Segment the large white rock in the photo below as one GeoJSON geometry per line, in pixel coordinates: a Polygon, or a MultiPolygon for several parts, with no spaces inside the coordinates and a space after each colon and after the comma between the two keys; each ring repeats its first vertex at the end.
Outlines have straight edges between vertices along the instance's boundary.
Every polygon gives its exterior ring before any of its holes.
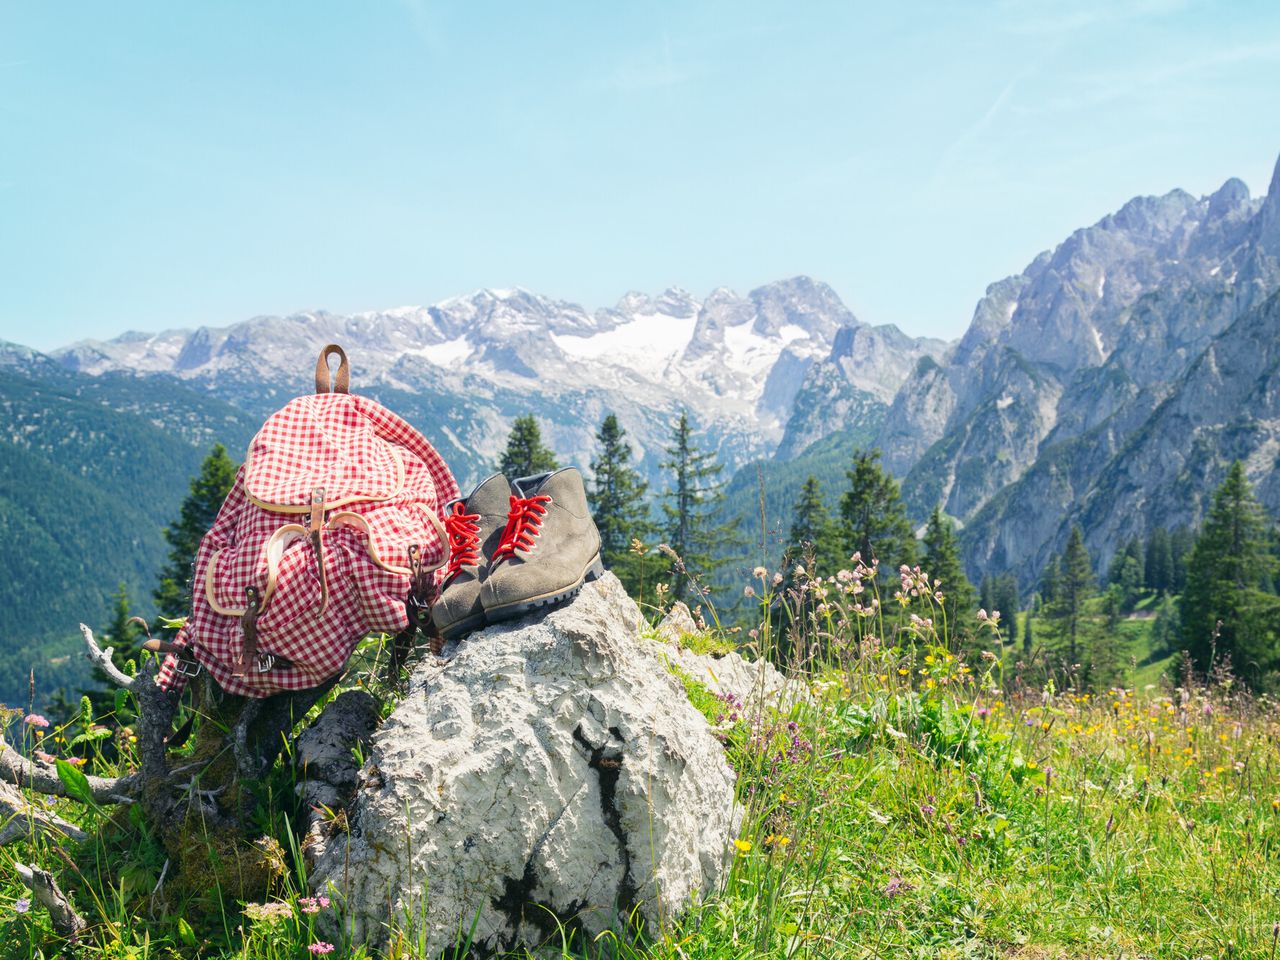
{"type": "Polygon", "coordinates": [[[642,618],[615,578],[607,574],[562,609],[474,634],[444,656],[415,670],[409,692],[375,735],[362,785],[349,815],[350,834],[333,838],[311,874],[314,888],[339,895],[350,935],[375,945],[386,941],[391,928],[410,932],[428,957],[452,945],[475,925],[475,944],[483,953],[541,944],[555,933],[555,918],[590,938],[611,927],[619,929],[633,912],[653,928],[718,887],[737,822],[733,775],[705,719],[690,704],[652,645],[641,640],[642,618]]]}

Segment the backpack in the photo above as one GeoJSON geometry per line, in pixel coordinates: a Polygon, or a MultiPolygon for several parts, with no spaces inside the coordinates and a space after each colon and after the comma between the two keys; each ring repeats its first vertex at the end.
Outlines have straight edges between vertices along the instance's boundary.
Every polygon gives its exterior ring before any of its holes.
{"type": "Polygon", "coordinates": [[[258,697],[316,686],[339,673],[364,635],[377,632],[412,636],[438,589],[437,572],[450,553],[441,520],[442,506],[460,494],[454,476],[431,444],[409,424],[373,400],[349,394],[349,363],[341,347],[331,344],[322,349],[316,368],[316,395],[297,398],[269,418],[258,432],[212,527],[200,543],[194,565],[191,614],[167,652],[156,681],[166,690],[179,689],[203,667],[229,693],[258,697]],[[329,358],[335,354],[341,360],[331,390],[329,358]]]}

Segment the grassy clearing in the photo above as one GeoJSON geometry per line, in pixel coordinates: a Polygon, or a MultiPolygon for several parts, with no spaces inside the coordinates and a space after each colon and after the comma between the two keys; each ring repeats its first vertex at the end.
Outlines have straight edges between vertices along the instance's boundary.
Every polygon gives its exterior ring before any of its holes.
{"type": "MultiPolygon", "coordinates": [[[[864,568],[846,579],[807,587],[812,606],[805,631],[782,639],[763,621],[756,641],[766,653],[782,651],[809,676],[812,701],[785,714],[748,715],[684,677],[691,700],[713,723],[736,770],[746,817],[724,889],[637,946],[607,939],[595,945],[567,944],[564,955],[704,960],[752,957],[981,957],[1002,958],[1273,957],[1280,910],[1280,706],[1223,683],[1213,688],[1142,685],[1098,695],[1004,683],[999,657],[965,663],[938,638],[928,617],[886,617],[871,573],[864,568]]],[[[137,818],[57,801],[57,808],[105,836],[67,855],[40,838],[0,850],[0,944],[6,957],[53,957],[62,949],[41,910],[18,913],[12,861],[37,862],[56,873],[93,925],[77,956],[93,957],[303,958],[313,956],[315,918],[330,905],[306,899],[289,838],[288,776],[282,770],[262,813],[282,841],[281,870],[272,903],[194,911],[151,895],[161,866],[137,818]]],[[[43,737],[41,747],[70,751],[75,729],[43,737]]],[[[93,741],[87,767],[111,768],[93,741]]],[[[391,955],[419,956],[404,942],[391,955]]],[[[338,944],[334,956],[359,956],[338,944]]]]}

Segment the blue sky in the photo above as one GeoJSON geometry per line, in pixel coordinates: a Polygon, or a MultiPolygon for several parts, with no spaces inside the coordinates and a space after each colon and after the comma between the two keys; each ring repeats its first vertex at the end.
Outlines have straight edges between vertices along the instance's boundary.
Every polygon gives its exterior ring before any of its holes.
{"type": "Polygon", "coordinates": [[[251,315],[317,307],[343,311],[429,302],[484,286],[520,286],[594,307],[613,303],[624,291],[681,285],[701,296],[720,284],[742,290],[800,272],[828,281],[864,321],[896,323],[910,333],[958,337],[984,287],[1134,196],[1181,187],[1201,195],[1233,175],[1264,193],[1280,147],[1280,4],[1240,2],[766,3],[537,4],[369,2],[31,4],[0,0],[0,337],[43,348],[134,329],[231,323],[251,315]]]}

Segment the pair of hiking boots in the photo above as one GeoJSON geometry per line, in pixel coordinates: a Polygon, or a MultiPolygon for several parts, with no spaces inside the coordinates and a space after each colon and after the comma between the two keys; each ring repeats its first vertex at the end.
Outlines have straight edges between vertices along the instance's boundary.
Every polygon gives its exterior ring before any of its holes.
{"type": "Polygon", "coordinates": [[[489,624],[511,619],[574,597],[585,582],[598,578],[604,571],[600,556],[600,537],[589,511],[583,479],[577,468],[564,469],[510,481],[499,473],[485,479],[467,497],[445,505],[445,530],[450,542],[450,559],[432,615],[434,625],[446,642],[489,624]]]}

